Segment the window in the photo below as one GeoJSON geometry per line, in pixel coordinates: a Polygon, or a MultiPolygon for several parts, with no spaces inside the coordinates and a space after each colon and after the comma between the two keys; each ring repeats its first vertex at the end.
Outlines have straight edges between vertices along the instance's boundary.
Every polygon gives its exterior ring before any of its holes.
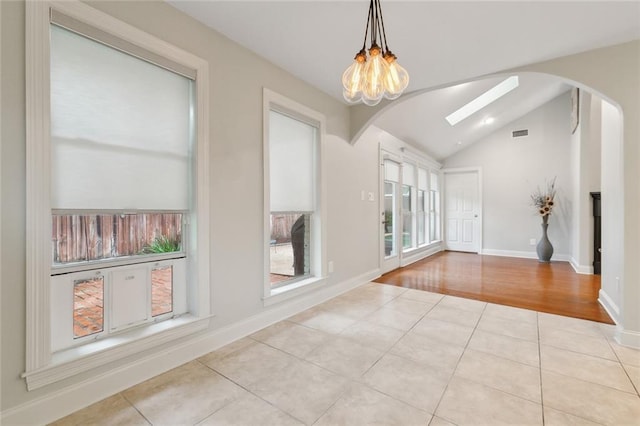
{"type": "Polygon", "coordinates": [[[399,210],[397,203],[398,201],[398,192],[400,177],[400,166],[397,162],[386,159],[384,161],[384,237],[385,257],[398,256],[397,240],[399,219],[397,214],[399,210]]]}
{"type": "Polygon", "coordinates": [[[437,173],[431,172],[430,175],[430,187],[429,194],[430,198],[429,203],[429,230],[430,242],[438,241],[441,239],[440,232],[440,200],[439,177],[437,173]]]}
{"type": "Polygon", "coordinates": [[[25,376],[30,390],[206,328],[209,312],[209,276],[208,261],[208,145],[207,141],[208,63],[77,1],[56,3],[34,2],[27,5],[27,57],[27,117],[27,246],[27,366],[25,376]]]}
{"type": "Polygon", "coordinates": [[[403,235],[402,243],[404,251],[409,250],[416,247],[416,236],[415,232],[416,226],[416,203],[415,172],[415,168],[412,164],[404,163],[403,168],[402,193],[403,235]]]}
{"type": "Polygon", "coordinates": [[[265,224],[268,267],[266,273],[265,296],[270,296],[319,278],[323,275],[322,260],[323,242],[321,230],[322,222],[320,169],[321,135],[322,117],[287,99],[265,89],[265,208],[269,210],[265,224]]]}
{"type": "Polygon", "coordinates": [[[417,232],[418,246],[422,246],[428,242],[427,227],[426,205],[427,203],[427,192],[428,188],[427,183],[427,170],[418,167],[418,184],[417,217],[417,232]]]}
{"type": "Polygon", "coordinates": [[[186,307],[186,302],[174,298],[187,292],[172,288],[186,285],[186,279],[169,274],[163,282],[166,291],[161,291],[157,260],[170,258],[167,268],[181,267],[188,255],[182,248],[183,218],[188,215],[193,132],[192,101],[193,80],[67,29],[54,22],[51,26],[51,148],[52,266],[52,293],[74,294],[74,308],[60,302],[52,305],[52,324],[65,329],[53,331],[52,350],[59,350],[136,326],[182,314],[186,310],[174,311],[173,306],[186,307]],[[172,309],[153,316],[153,292],[156,303],[172,309]],[[73,327],[68,326],[68,317],[73,317],[73,327]],[[86,330],[85,324],[93,324],[86,330]]]}

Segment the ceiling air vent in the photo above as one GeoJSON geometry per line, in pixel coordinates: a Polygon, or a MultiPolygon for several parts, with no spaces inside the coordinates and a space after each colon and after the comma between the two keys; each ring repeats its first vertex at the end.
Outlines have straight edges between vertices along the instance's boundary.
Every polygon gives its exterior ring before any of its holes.
{"type": "Polygon", "coordinates": [[[528,136],[528,129],[523,129],[525,130],[517,130],[512,132],[512,137],[514,138],[519,137],[528,136]]]}

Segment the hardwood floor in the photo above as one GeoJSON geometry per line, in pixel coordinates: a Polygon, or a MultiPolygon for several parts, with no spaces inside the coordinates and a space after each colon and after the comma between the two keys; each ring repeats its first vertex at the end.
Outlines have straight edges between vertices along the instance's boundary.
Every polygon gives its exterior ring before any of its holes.
{"type": "Polygon", "coordinates": [[[575,273],[568,262],[541,263],[536,260],[480,255],[471,253],[451,252],[442,252],[408,266],[383,275],[376,282],[452,295],[494,303],[612,324],[614,323],[597,301],[600,282],[600,275],[583,275],[575,273]]]}

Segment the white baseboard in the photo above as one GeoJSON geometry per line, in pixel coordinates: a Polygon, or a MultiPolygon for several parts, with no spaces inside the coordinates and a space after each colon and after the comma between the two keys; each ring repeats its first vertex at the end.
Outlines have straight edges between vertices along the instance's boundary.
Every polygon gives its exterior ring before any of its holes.
{"type": "Polygon", "coordinates": [[[612,319],[617,324],[614,336],[614,340],[621,345],[638,349],[640,349],[640,332],[627,330],[622,327],[620,323],[619,312],[620,312],[618,307],[612,300],[606,292],[601,289],[600,288],[598,301],[612,319]]]}
{"type": "Polygon", "coordinates": [[[598,301],[615,323],[619,325],[620,324],[619,317],[620,311],[618,306],[613,301],[607,293],[601,288],[598,295],[598,301]]]}
{"type": "MultiPolygon", "coordinates": [[[[486,249],[482,249],[482,255],[499,256],[532,259],[538,259],[536,251],[518,251],[510,250],[488,249],[484,248],[486,249]]],[[[563,261],[570,262],[570,256],[566,254],[554,254],[551,259],[553,261],[563,261]]]]}
{"type": "Polygon", "coordinates": [[[404,267],[423,259],[430,256],[443,250],[441,242],[438,244],[421,249],[415,250],[408,255],[403,257],[400,263],[400,267],[404,267]]]}
{"type": "Polygon", "coordinates": [[[570,257],[569,261],[576,273],[580,274],[593,275],[593,266],[587,265],[580,265],[574,257],[570,257]]]}
{"type": "Polygon", "coordinates": [[[626,330],[618,328],[615,335],[614,339],[621,345],[631,347],[636,349],[640,349],[640,333],[638,332],[626,330]]]}
{"type": "Polygon", "coordinates": [[[328,286],[295,299],[289,300],[264,310],[258,314],[223,327],[193,336],[177,345],[171,345],[152,354],[111,370],[107,372],[4,411],[0,412],[0,424],[9,425],[36,425],[49,423],[137,384],[204,355],[225,345],[255,332],[269,325],[289,317],[379,277],[380,270],[376,269],[340,283],[328,286]]]}

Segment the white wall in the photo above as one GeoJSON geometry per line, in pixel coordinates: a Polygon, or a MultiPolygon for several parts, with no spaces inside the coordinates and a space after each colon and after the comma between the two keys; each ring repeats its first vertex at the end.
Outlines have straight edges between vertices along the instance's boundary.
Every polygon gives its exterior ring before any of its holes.
{"type": "MultiPolygon", "coordinates": [[[[378,144],[349,145],[349,111],[347,106],[323,93],[162,2],[118,2],[104,1],[90,5],[209,61],[210,67],[211,219],[211,305],[215,316],[211,322],[210,334],[252,322],[255,327],[255,318],[269,318],[272,322],[293,309],[300,309],[340,291],[339,284],[367,277],[374,278],[378,270],[378,203],[359,200],[361,190],[378,193],[378,144]],[[333,261],[335,270],[328,278],[327,286],[313,295],[284,302],[265,308],[263,304],[263,225],[262,96],[264,86],[327,116],[327,134],[325,152],[327,166],[327,261],[333,261]]],[[[199,353],[189,348],[190,340],[132,357],[30,392],[20,377],[25,368],[25,83],[24,1],[0,2],[2,10],[2,147],[2,272],[2,297],[1,316],[2,322],[1,406],[2,412],[44,397],[61,414],[63,409],[52,398],[65,393],[64,389],[74,389],[85,403],[102,398],[107,388],[92,393],[82,392],[83,386],[101,375],[106,375],[111,390],[137,378],[173,367],[173,354],[181,352],[183,357],[195,357],[199,353]],[[156,357],[128,371],[145,357],[156,357]]],[[[27,406],[22,413],[39,414],[27,406]]]]}
{"type": "MultiPolygon", "coordinates": [[[[620,278],[621,306],[616,339],[623,344],[640,347],[640,266],[640,220],[640,184],[640,121],[636,119],[640,114],[640,40],[635,40],[630,42],[576,54],[522,67],[521,71],[543,72],[563,77],[588,90],[618,107],[622,114],[622,160],[618,169],[618,192],[608,196],[620,198],[621,222],[615,237],[620,243],[620,247],[612,247],[607,255],[619,259],[622,264],[619,275],[602,274],[602,287],[608,287],[615,284],[611,279],[620,278]]],[[[605,192],[604,181],[606,174],[604,166],[602,172],[603,183],[602,191],[605,192]]],[[[603,222],[614,220],[603,216],[603,222]]],[[[603,273],[608,266],[603,263],[603,273]]],[[[603,139],[603,155],[606,147],[603,139]]]]}
{"type": "MultiPolygon", "coordinates": [[[[621,131],[622,127],[622,118],[617,108],[604,100],[601,109],[602,161],[602,204],[601,208],[602,218],[602,253],[601,257],[602,269],[600,300],[616,322],[620,322],[622,297],[621,278],[624,270],[623,259],[618,255],[622,250],[623,241],[618,236],[624,233],[623,219],[624,205],[621,195],[623,190],[620,185],[622,178],[622,167],[623,156],[621,131]]],[[[636,305],[636,310],[640,305],[636,305]]]]}
{"type": "Polygon", "coordinates": [[[572,170],[574,207],[572,217],[573,239],[572,243],[571,262],[574,268],[580,273],[593,274],[593,256],[594,224],[591,192],[600,192],[601,156],[600,106],[602,101],[599,97],[581,89],[580,96],[580,120],[578,128],[571,138],[572,154],[572,170]]]}
{"type": "Polygon", "coordinates": [[[556,177],[557,197],[553,213],[549,221],[549,238],[554,247],[554,259],[568,260],[571,249],[572,180],[571,175],[570,101],[568,91],[521,118],[498,130],[494,133],[451,156],[444,161],[444,168],[471,167],[478,166],[482,167],[483,209],[483,253],[536,257],[535,247],[530,245],[530,239],[539,239],[541,235],[541,220],[530,203],[530,195],[537,187],[546,188],[546,181],[556,177]],[[512,138],[512,130],[529,129],[529,136],[512,138]]]}

